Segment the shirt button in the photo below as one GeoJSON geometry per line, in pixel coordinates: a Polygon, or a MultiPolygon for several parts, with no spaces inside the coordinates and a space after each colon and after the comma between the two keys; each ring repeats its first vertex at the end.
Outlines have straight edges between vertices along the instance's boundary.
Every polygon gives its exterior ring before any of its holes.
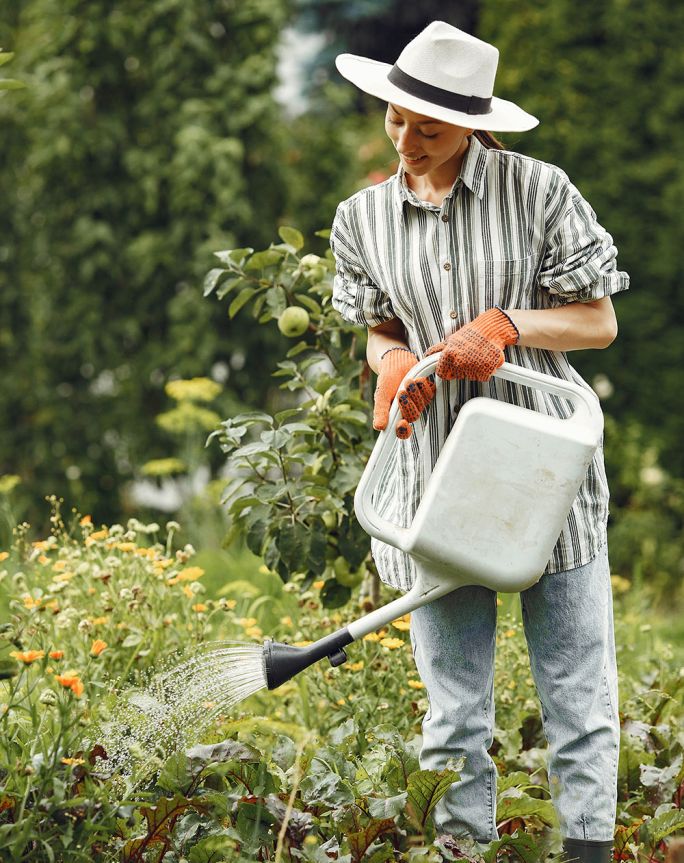
{"type": "Polygon", "coordinates": [[[447,214],[443,214],[441,217],[441,218],[443,222],[447,222],[449,221],[449,217],[447,214]]]}
{"type": "Polygon", "coordinates": [[[451,269],[451,265],[448,261],[443,264],[443,268],[447,271],[448,271],[451,269]]]}
{"type": "Polygon", "coordinates": [[[455,310],[451,310],[449,314],[451,319],[456,319],[458,318],[458,314],[455,310]]]}

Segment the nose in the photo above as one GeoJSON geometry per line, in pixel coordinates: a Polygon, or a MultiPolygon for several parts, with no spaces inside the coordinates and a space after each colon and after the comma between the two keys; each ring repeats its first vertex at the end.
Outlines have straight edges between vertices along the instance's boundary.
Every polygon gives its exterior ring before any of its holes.
{"type": "Polygon", "coordinates": [[[409,157],[419,152],[420,148],[416,146],[417,138],[416,131],[406,127],[403,127],[398,134],[395,145],[398,152],[409,157]]]}

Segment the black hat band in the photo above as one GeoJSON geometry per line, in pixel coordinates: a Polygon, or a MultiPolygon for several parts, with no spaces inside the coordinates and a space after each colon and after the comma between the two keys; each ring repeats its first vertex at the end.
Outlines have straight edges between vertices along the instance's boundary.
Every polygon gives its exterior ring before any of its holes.
{"type": "Polygon", "coordinates": [[[466,96],[428,84],[407,74],[395,64],[388,74],[388,81],[410,95],[451,110],[454,110],[473,115],[482,115],[491,113],[491,97],[466,96]]]}

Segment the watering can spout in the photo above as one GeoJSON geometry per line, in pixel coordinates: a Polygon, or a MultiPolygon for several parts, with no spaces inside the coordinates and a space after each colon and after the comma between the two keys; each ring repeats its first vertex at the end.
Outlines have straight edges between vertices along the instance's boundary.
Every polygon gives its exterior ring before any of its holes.
{"type": "Polygon", "coordinates": [[[351,643],[354,638],[346,627],[303,647],[298,647],[281,642],[272,641],[267,639],[264,643],[264,664],[268,690],[273,690],[289,680],[298,673],[326,656],[334,667],[343,664],[347,659],[344,647],[351,643]]]}

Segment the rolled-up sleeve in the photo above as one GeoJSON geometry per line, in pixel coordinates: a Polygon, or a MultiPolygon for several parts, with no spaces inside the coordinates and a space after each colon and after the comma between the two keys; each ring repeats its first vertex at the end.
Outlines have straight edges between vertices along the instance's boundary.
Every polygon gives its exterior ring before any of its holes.
{"type": "Polygon", "coordinates": [[[336,272],[333,283],[332,305],[344,319],[350,322],[368,327],[372,327],[396,317],[390,297],[375,284],[366,271],[359,256],[345,210],[345,202],[341,202],[337,209],[331,231],[330,244],[336,263],[336,272]]]}
{"type": "Polygon", "coordinates": [[[599,299],[629,289],[629,275],[617,269],[617,251],[612,237],[598,222],[592,208],[560,168],[553,172],[546,199],[546,238],[545,251],[538,275],[539,286],[548,291],[552,304],[561,305],[572,302],[587,302],[599,299]]]}

